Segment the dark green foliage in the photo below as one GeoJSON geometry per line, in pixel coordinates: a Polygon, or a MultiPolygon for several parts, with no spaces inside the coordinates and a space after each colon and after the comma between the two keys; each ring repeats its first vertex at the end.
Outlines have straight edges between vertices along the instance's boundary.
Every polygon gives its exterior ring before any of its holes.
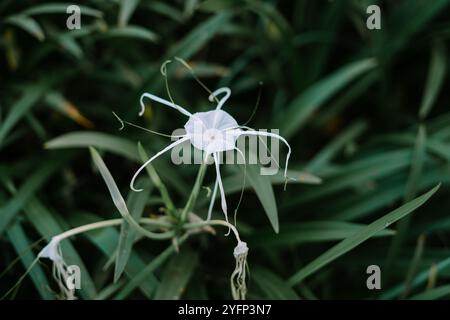
{"type": "MultiPolygon", "coordinates": [[[[165,209],[183,208],[193,186],[199,165],[173,165],[168,155],[161,158],[140,178],[150,197],[133,195],[127,185],[142,159],[164,147],[171,140],[128,126],[122,130],[112,111],[125,120],[167,134],[184,124],[185,118],[172,110],[153,103],[142,118],[138,117],[140,95],[145,91],[168,98],[159,66],[169,58],[174,62],[167,65],[168,84],[175,102],[193,112],[208,110],[214,105],[207,101],[208,94],[174,56],[184,58],[211,90],[228,85],[233,92],[225,108],[242,125],[251,116],[262,81],[260,105],[248,126],[280,130],[293,148],[288,174],[298,180],[283,191],[283,175],[259,176],[255,167],[249,167],[244,197],[237,215],[237,226],[250,249],[248,257],[249,269],[248,298],[302,299],[395,299],[399,298],[440,299],[449,297],[450,255],[447,247],[450,239],[450,142],[449,75],[450,0],[401,0],[395,1],[327,0],[271,1],[255,0],[121,1],[91,0],[82,2],[81,30],[66,29],[68,3],[55,1],[0,1],[0,297],[13,287],[51,236],[86,223],[121,217],[89,155],[89,145],[99,150],[135,218],[161,215],[165,209]],[[382,290],[369,291],[366,286],[366,266],[378,264],[382,271],[382,290]],[[381,30],[366,29],[366,7],[372,3],[381,6],[381,30]],[[432,188],[441,183],[440,189],[430,198],[432,188]]],[[[67,262],[81,266],[83,287],[76,296],[86,299],[135,298],[230,298],[229,277],[234,267],[232,236],[224,237],[225,229],[215,227],[217,234],[200,234],[180,244],[180,254],[170,242],[140,239],[125,221],[120,228],[110,227],[65,240],[62,247],[67,262]]],[[[50,299],[56,297],[50,262],[43,259],[6,298],[29,299],[50,299]]],[[[227,165],[221,168],[231,217],[239,200],[243,174],[239,167],[227,165]]],[[[208,202],[205,189],[201,189],[193,212],[206,218],[208,202]]],[[[208,169],[204,186],[212,187],[214,169],[208,169]]],[[[217,202],[215,216],[223,218],[217,202]]]]}

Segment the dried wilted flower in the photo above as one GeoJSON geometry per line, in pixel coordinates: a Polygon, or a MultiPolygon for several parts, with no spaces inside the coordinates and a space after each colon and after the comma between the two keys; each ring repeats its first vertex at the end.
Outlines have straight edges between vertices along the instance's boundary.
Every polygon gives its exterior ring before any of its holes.
{"type": "Polygon", "coordinates": [[[233,255],[234,255],[236,261],[236,265],[230,279],[231,283],[231,288],[233,299],[237,300],[241,300],[245,299],[246,294],[247,290],[246,283],[247,256],[249,250],[246,242],[238,241],[237,245],[234,249],[233,255]]]}
{"type": "Polygon", "coordinates": [[[64,298],[68,300],[72,300],[76,299],[74,292],[76,290],[68,288],[67,282],[70,275],[67,269],[67,265],[64,260],[62,254],[60,246],[61,237],[55,236],[51,240],[38,254],[38,258],[47,258],[53,261],[53,277],[57,282],[62,294],[64,298]]]}

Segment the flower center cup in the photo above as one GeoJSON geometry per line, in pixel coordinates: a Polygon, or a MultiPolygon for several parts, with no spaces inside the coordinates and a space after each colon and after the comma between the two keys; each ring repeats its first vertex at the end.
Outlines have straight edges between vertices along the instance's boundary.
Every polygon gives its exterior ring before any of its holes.
{"type": "Polygon", "coordinates": [[[225,111],[221,110],[212,110],[214,111],[200,112],[193,114],[185,125],[186,132],[191,138],[190,140],[192,145],[196,148],[209,153],[226,151],[234,149],[237,138],[236,132],[235,131],[238,125],[235,119],[225,111]]]}

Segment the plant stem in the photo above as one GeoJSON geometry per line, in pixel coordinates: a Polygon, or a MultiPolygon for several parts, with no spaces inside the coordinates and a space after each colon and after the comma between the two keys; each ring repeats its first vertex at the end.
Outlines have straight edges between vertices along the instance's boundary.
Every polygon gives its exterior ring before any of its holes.
{"type": "Polygon", "coordinates": [[[206,159],[201,165],[197,175],[196,181],[189,198],[181,214],[180,221],[182,225],[186,220],[187,216],[193,208],[196,202],[199,192],[200,189],[203,182],[207,167],[207,166],[206,159]]]}
{"type": "Polygon", "coordinates": [[[183,228],[189,229],[200,228],[204,226],[213,225],[221,225],[230,228],[233,232],[238,242],[241,242],[241,240],[238,232],[235,226],[230,223],[223,220],[208,220],[210,221],[205,221],[198,223],[187,223],[183,225],[183,228]]]}
{"type": "MultiPolygon", "coordinates": [[[[112,226],[120,225],[123,221],[123,219],[119,218],[117,219],[113,219],[92,223],[77,227],[64,232],[55,236],[60,240],[62,240],[66,238],[71,237],[77,234],[97,229],[112,226]]],[[[144,224],[157,226],[160,227],[170,227],[171,225],[165,222],[161,222],[154,219],[143,218],[139,221],[144,224]]],[[[173,232],[171,231],[169,232],[160,233],[161,236],[166,236],[166,239],[173,237],[173,232]]]]}

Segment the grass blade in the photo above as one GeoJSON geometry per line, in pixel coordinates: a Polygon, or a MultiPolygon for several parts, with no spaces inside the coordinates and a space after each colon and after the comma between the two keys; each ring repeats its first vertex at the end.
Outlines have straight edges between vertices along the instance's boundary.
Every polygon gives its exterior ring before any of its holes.
{"type": "MultiPolygon", "coordinates": [[[[52,14],[54,13],[59,14],[67,14],[67,8],[73,4],[69,3],[48,3],[44,4],[36,5],[23,11],[22,13],[28,15],[52,14]]],[[[103,13],[100,11],[86,6],[78,5],[82,16],[91,16],[99,18],[103,17],[103,13]]]]}
{"type": "Polygon", "coordinates": [[[443,298],[450,295],[450,285],[444,285],[439,287],[431,289],[419,294],[415,295],[414,296],[409,299],[411,300],[435,300],[443,298]]]}
{"type": "Polygon", "coordinates": [[[159,1],[151,1],[153,2],[144,3],[143,6],[161,15],[169,18],[177,22],[183,22],[184,17],[183,16],[182,12],[178,9],[165,2],[159,1]]]}
{"type": "Polygon", "coordinates": [[[44,41],[45,37],[44,33],[40,25],[32,18],[28,17],[24,15],[18,15],[14,16],[11,16],[5,19],[5,22],[16,26],[24,30],[40,41],[44,41]]]}
{"type": "Polygon", "coordinates": [[[205,0],[207,1],[203,1],[197,5],[196,9],[201,11],[210,12],[223,12],[223,10],[232,9],[237,7],[244,4],[242,3],[244,2],[233,0],[205,0]]]}
{"type": "Polygon", "coordinates": [[[333,140],[330,144],[325,147],[310,161],[305,170],[312,172],[316,172],[322,168],[323,166],[327,165],[329,161],[335,157],[339,150],[340,150],[348,143],[353,140],[364,132],[367,128],[367,123],[363,121],[356,121],[355,123],[333,140]]]}
{"type": "Polygon", "coordinates": [[[163,300],[176,300],[180,299],[184,292],[189,281],[190,280],[197,265],[199,257],[197,253],[190,249],[184,247],[184,249],[172,257],[164,271],[160,284],[155,294],[154,299],[163,300]]]}
{"type": "Polygon", "coordinates": [[[138,0],[121,0],[120,3],[120,8],[118,18],[118,25],[119,27],[123,27],[127,25],[129,20],[137,7],[140,1],[138,0]]]}
{"type": "MultiPolygon", "coordinates": [[[[424,126],[420,124],[418,131],[412,156],[410,173],[408,179],[404,199],[405,202],[409,201],[414,198],[418,189],[418,185],[421,180],[421,176],[425,160],[426,152],[426,132],[424,126]]],[[[386,266],[387,270],[390,270],[395,259],[397,257],[401,247],[406,237],[410,222],[410,215],[400,222],[397,229],[397,234],[393,240],[389,249],[387,257],[386,266]]],[[[389,279],[389,271],[385,277],[385,278],[389,279]]]]}
{"type": "Polygon", "coordinates": [[[308,264],[299,271],[290,277],[288,281],[291,286],[293,286],[303,281],[307,277],[354,248],[370,238],[393,223],[404,217],[422,205],[439,189],[440,185],[438,185],[426,193],[405,204],[397,209],[387,214],[381,218],[375,221],[362,230],[350,236],[333,247],[308,264]]]}
{"type": "Polygon", "coordinates": [[[328,99],[348,84],[348,83],[364,73],[374,68],[377,65],[374,59],[369,58],[351,63],[341,68],[330,75],[314,84],[292,101],[287,108],[277,119],[278,126],[285,137],[290,137],[304,125],[311,114],[315,111],[328,99]]]}
{"type": "MultiPolygon", "coordinates": [[[[7,229],[7,235],[17,254],[19,255],[23,265],[27,270],[34,261],[35,261],[36,257],[30,249],[30,244],[22,227],[19,222],[7,229]]],[[[52,294],[48,280],[42,268],[39,264],[36,264],[31,270],[29,274],[34,285],[38,291],[41,297],[45,300],[53,300],[54,298],[53,294],[52,294]]]]}
{"type": "Polygon", "coordinates": [[[267,269],[263,268],[258,268],[251,271],[251,278],[264,294],[267,299],[280,300],[297,300],[300,298],[293,289],[288,285],[287,285],[285,280],[281,278],[276,274],[267,269]]]}
{"type": "Polygon", "coordinates": [[[113,28],[110,29],[106,32],[101,35],[101,38],[111,38],[116,37],[133,38],[140,39],[152,42],[157,42],[159,38],[157,34],[143,27],[135,26],[128,25],[123,27],[113,28]]]}
{"type": "MultiPolygon", "coordinates": [[[[333,241],[344,239],[362,230],[367,227],[366,225],[346,222],[334,221],[305,221],[307,222],[293,223],[280,226],[280,233],[275,235],[269,230],[265,230],[257,231],[248,238],[248,241],[251,247],[257,247],[261,246],[268,247],[284,245],[289,245],[314,242],[333,241]]],[[[377,237],[395,235],[395,231],[389,229],[385,229],[374,235],[377,237]]]]}
{"type": "Polygon", "coordinates": [[[228,13],[221,13],[216,15],[215,15],[199,25],[194,29],[186,36],[172,47],[167,55],[167,59],[171,59],[176,56],[178,56],[184,59],[188,59],[196,52],[218,32],[218,30],[228,23],[230,16],[228,13]]]}
{"type": "MultiPolygon", "coordinates": [[[[175,250],[175,247],[172,245],[167,248],[159,255],[153,259],[151,263],[150,263],[128,282],[126,286],[116,295],[114,299],[125,299],[128,295],[132,293],[134,289],[142,283],[149,274],[151,274],[167,260],[172,254],[175,250]]],[[[178,240],[179,245],[187,238],[183,237],[178,240]]]]}
{"type": "MultiPolygon", "coordinates": [[[[411,283],[410,288],[411,290],[425,283],[429,279],[431,274],[434,272],[438,273],[450,267],[450,258],[447,258],[432,266],[432,268],[428,267],[417,275],[411,283]]],[[[398,296],[403,292],[404,288],[404,284],[402,283],[398,285],[391,288],[380,295],[379,299],[392,299],[398,296]]]]}
{"type": "Polygon", "coordinates": [[[11,106],[10,111],[6,117],[2,122],[0,128],[0,148],[3,141],[6,137],[9,132],[20,119],[28,112],[31,107],[33,107],[43,94],[47,88],[44,86],[40,86],[39,85],[30,87],[28,91],[25,92],[21,99],[11,106]]]}
{"type": "Polygon", "coordinates": [[[91,156],[101,175],[108,189],[114,204],[121,215],[124,219],[138,231],[143,235],[153,239],[167,239],[171,237],[171,235],[167,233],[155,233],[148,230],[143,227],[130,215],[129,210],[109,170],[101,157],[98,153],[94,148],[90,147],[91,156]]]}
{"type": "Polygon", "coordinates": [[[115,182],[115,181],[106,165],[101,157],[98,153],[94,148],[90,147],[91,156],[101,175],[109,191],[114,204],[120,213],[124,218],[129,217],[130,215],[128,208],[115,182]]]}
{"type": "Polygon", "coordinates": [[[441,88],[446,74],[447,68],[447,55],[445,47],[442,42],[438,41],[435,44],[432,50],[432,55],[424,94],[422,98],[421,106],[419,112],[419,117],[422,119],[426,118],[432,107],[436,99],[441,88]]]}
{"type": "MultiPolygon", "coordinates": [[[[116,154],[137,162],[142,163],[141,158],[134,143],[129,140],[107,134],[91,131],[79,131],[62,135],[45,143],[45,148],[51,149],[85,147],[93,146],[116,154]]],[[[185,195],[189,188],[184,181],[181,181],[173,172],[170,167],[163,162],[155,163],[153,165],[163,178],[167,180],[173,188],[181,194],[185,195]]]]}
{"type": "MultiPolygon", "coordinates": [[[[115,267],[114,274],[114,282],[117,282],[124,270],[130,256],[133,244],[136,237],[136,231],[127,221],[123,221],[121,226],[118,249],[117,250],[115,267]]],[[[127,200],[128,207],[130,208],[130,213],[135,220],[139,220],[143,213],[145,205],[150,193],[151,189],[147,187],[141,192],[130,192],[129,196],[127,200]]],[[[137,181],[137,186],[141,185],[142,180],[137,181]]]]}
{"type": "Polygon", "coordinates": [[[105,150],[109,151],[133,160],[140,161],[134,145],[131,141],[111,135],[92,131],[84,131],[82,132],[73,132],[59,136],[45,143],[45,148],[51,149],[93,146],[105,150]]]}
{"type": "Polygon", "coordinates": [[[18,190],[14,197],[5,203],[0,209],[0,235],[4,232],[9,223],[14,219],[18,213],[28,202],[31,198],[49,178],[54,172],[58,171],[64,162],[60,160],[56,161],[51,161],[47,160],[45,163],[38,167],[34,173],[28,178],[18,190]]]}
{"type": "Polygon", "coordinates": [[[270,181],[266,176],[262,176],[259,171],[260,167],[256,165],[247,165],[247,178],[250,184],[253,188],[264,209],[265,212],[275,232],[278,233],[279,229],[278,212],[275,198],[272,186],[270,181]]]}

